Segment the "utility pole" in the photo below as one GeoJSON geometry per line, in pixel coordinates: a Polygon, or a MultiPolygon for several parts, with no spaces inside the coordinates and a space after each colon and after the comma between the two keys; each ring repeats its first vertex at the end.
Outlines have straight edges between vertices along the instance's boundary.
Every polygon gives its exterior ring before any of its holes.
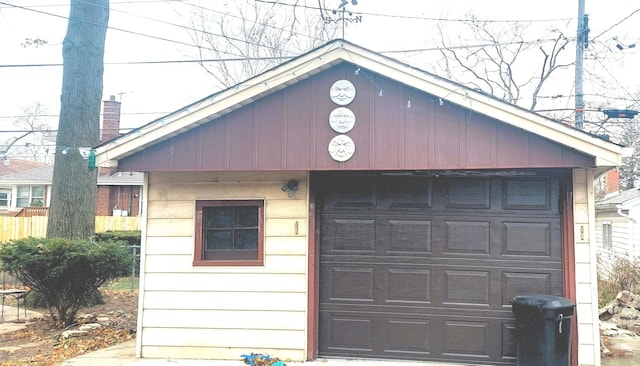
{"type": "Polygon", "coordinates": [[[577,36],[576,55],[575,78],[575,108],[576,128],[583,129],[584,119],[584,109],[585,109],[583,97],[583,68],[584,50],[588,44],[588,15],[585,15],[585,0],[578,0],[578,23],[577,36]]]}

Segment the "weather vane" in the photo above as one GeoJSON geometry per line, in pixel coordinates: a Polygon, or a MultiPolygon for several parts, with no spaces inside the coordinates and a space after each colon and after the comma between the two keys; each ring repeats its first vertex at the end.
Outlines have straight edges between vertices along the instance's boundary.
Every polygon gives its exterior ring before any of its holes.
{"type": "MultiPolygon", "coordinates": [[[[342,38],[345,39],[345,22],[351,22],[359,23],[363,20],[361,15],[354,15],[353,12],[345,10],[347,5],[348,5],[349,1],[345,0],[341,0],[341,2],[337,9],[334,9],[329,12],[325,9],[326,16],[323,17],[325,24],[342,22],[342,38]]],[[[350,0],[351,4],[355,6],[359,2],[356,0],[350,0]]]]}

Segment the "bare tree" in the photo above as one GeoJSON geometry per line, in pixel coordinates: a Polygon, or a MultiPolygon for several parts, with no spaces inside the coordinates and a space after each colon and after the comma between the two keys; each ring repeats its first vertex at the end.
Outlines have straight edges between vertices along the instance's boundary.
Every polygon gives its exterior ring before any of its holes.
{"type": "Polygon", "coordinates": [[[63,44],[63,81],[61,97],[61,106],[56,147],[50,214],[48,220],[47,237],[86,238],[94,235],[95,221],[95,199],[97,187],[97,173],[88,169],[87,162],[80,154],[78,148],[96,146],[99,141],[99,125],[103,83],[104,59],[104,49],[109,13],[109,0],[71,0],[70,14],[67,31],[63,44]]]}
{"type": "Polygon", "coordinates": [[[18,135],[9,139],[0,148],[0,152],[11,158],[16,157],[46,163],[49,150],[49,146],[55,139],[56,134],[52,131],[50,126],[43,116],[47,113],[46,108],[39,102],[35,102],[23,110],[23,115],[16,119],[13,124],[22,132],[18,135]]]}
{"type": "Polygon", "coordinates": [[[527,99],[532,101],[525,106],[532,111],[536,108],[540,92],[549,79],[557,70],[570,68],[576,61],[569,57],[563,58],[563,53],[571,41],[557,28],[550,29],[548,38],[532,41],[526,40],[527,26],[519,23],[498,23],[481,20],[471,14],[468,20],[461,22],[464,29],[453,33],[442,23],[438,25],[439,37],[439,49],[442,57],[441,64],[447,77],[469,87],[486,92],[512,103],[523,105],[527,99]],[[452,40],[447,34],[457,34],[456,38],[452,40]],[[457,47],[456,45],[470,45],[475,47],[457,47]],[[463,34],[470,38],[463,39],[463,34]]]}
{"type": "MultiPolygon", "coordinates": [[[[190,25],[194,30],[191,34],[194,43],[199,46],[199,56],[203,68],[212,75],[220,86],[229,87],[279,64],[290,58],[324,43],[335,35],[337,27],[333,24],[325,24],[317,7],[302,5],[300,0],[289,6],[273,2],[256,0],[250,1],[228,0],[218,9],[199,7],[191,14],[190,25]]],[[[214,7],[216,3],[206,3],[214,7]]]]}
{"type": "Polygon", "coordinates": [[[640,125],[637,120],[633,122],[625,123],[620,125],[622,132],[620,139],[620,143],[624,146],[633,148],[632,156],[624,158],[621,166],[620,167],[620,189],[623,190],[634,188],[640,179],[640,125]]]}

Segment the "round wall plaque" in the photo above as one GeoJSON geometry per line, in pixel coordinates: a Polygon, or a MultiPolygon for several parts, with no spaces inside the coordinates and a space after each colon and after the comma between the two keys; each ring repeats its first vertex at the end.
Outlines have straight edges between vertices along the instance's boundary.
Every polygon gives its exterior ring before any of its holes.
{"type": "Polygon", "coordinates": [[[354,100],[356,94],[356,90],[354,86],[350,81],[346,80],[337,80],[332,86],[330,90],[330,97],[333,102],[337,104],[342,106],[347,105],[354,100]]]}
{"type": "Polygon", "coordinates": [[[328,148],[329,153],[331,157],[335,160],[339,162],[343,162],[348,160],[354,155],[355,151],[355,143],[349,136],[345,135],[338,135],[333,138],[330,142],[328,148]]]}
{"type": "Polygon", "coordinates": [[[353,112],[349,109],[345,107],[338,107],[331,112],[329,118],[329,122],[332,129],[336,132],[341,133],[345,133],[350,131],[354,127],[355,123],[355,116],[353,112]]]}

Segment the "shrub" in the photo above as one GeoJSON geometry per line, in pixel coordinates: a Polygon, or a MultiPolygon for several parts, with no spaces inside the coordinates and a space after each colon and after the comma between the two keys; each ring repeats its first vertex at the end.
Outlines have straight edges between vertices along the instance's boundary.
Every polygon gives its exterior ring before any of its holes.
{"type": "Polygon", "coordinates": [[[95,293],[99,287],[111,279],[126,274],[130,268],[131,260],[130,248],[123,242],[108,241],[97,243],[86,240],[73,240],[61,238],[40,239],[28,238],[10,242],[0,247],[0,260],[3,269],[12,273],[26,285],[44,296],[53,318],[56,322],[66,326],[72,324],[79,308],[88,297],[95,293]]]}
{"type": "Polygon", "coordinates": [[[95,236],[95,240],[99,242],[108,241],[125,241],[131,246],[141,246],[141,231],[111,231],[96,233],[95,236]]]}
{"type": "Polygon", "coordinates": [[[124,241],[130,246],[130,250],[132,254],[130,274],[137,276],[139,275],[140,258],[139,257],[141,242],[141,231],[135,231],[110,231],[98,233],[95,234],[95,239],[98,243],[105,241],[124,241]]]}
{"type": "Polygon", "coordinates": [[[602,307],[614,299],[620,291],[626,290],[634,292],[640,283],[640,262],[623,257],[618,257],[614,262],[611,269],[606,272],[601,264],[598,265],[598,288],[599,306],[602,307]]]}

